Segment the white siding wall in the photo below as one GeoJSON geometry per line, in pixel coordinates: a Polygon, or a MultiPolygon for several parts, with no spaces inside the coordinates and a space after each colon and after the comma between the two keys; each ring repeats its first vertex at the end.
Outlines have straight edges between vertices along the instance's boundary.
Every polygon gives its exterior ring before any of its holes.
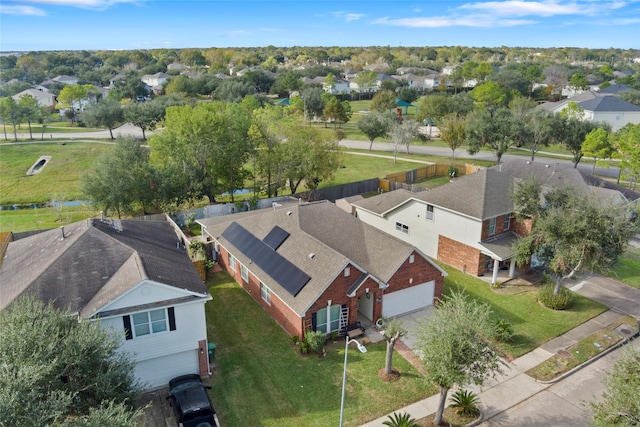
{"type": "MultiPolygon", "coordinates": [[[[190,372],[183,372],[184,368],[168,362],[174,358],[176,354],[181,353],[192,355],[197,353],[199,341],[207,339],[204,300],[174,306],[176,326],[176,330],[143,336],[129,340],[125,340],[125,336],[122,316],[117,316],[101,319],[102,328],[113,328],[122,338],[122,344],[121,349],[134,355],[136,362],[152,361],[152,365],[163,364],[162,359],[166,359],[165,370],[159,377],[174,376],[190,372]]],[[[153,378],[139,378],[144,382],[155,386],[153,378]]],[[[194,373],[198,373],[196,364],[194,373]]]]}
{"type": "Polygon", "coordinates": [[[640,123],[640,112],[599,112],[585,111],[585,119],[595,122],[605,122],[610,124],[613,132],[620,130],[625,125],[629,123],[637,124],[640,123]]]}
{"type": "Polygon", "coordinates": [[[440,234],[449,238],[469,245],[478,248],[482,230],[482,225],[481,221],[461,216],[452,212],[434,207],[434,220],[426,220],[426,208],[427,204],[423,202],[411,201],[383,218],[358,209],[358,218],[367,223],[414,246],[430,257],[437,259],[438,251],[438,239],[440,234]],[[403,234],[395,229],[396,221],[409,226],[409,234],[403,234]]]}

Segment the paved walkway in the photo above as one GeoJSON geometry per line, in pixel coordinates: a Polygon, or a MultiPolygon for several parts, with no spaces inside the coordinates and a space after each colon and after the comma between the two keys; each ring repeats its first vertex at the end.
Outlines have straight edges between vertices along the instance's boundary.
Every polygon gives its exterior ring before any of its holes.
{"type": "MultiPolygon", "coordinates": [[[[502,375],[488,380],[481,387],[471,386],[466,388],[478,394],[484,421],[479,425],[486,426],[583,426],[588,424],[591,416],[585,402],[601,398],[603,388],[602,380],[621,351],[614,350],[571,374],[552,383],[542,383],[525,374],[526,371],[553,356],[559,350],[566,349],[581,339],[619,319],[623,315],[632,315],[640,320],[640,291],[617,281],[599,276],[592,276],[570,288],[576,292],[609,306],[609,310],[507,364],[502,375]]],[[[440,395],[435,395],[395,411],[399,413],[407,412],[416,420],[435,413],[440,395]]],[[[403,323],[411,332],[420,319],[429,317],[429,311],[421,311],[402,318],[403,323]]],[[[386,415],[361,426],[366,427],[384,427],[383,422],[389,419],[386,415]]],[[[410,333],[405,341],[408,347],[415,346],[410,333]]],[[[640,340],[634,340],[631,345],[640,349],[640,340]]]]}

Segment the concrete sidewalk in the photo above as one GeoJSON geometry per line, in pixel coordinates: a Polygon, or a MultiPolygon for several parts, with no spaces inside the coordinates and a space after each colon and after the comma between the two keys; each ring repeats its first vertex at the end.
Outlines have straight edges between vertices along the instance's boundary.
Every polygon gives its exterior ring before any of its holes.
{"type": "MultiPolygon", "coordinates": [[[[562,425],[587,425],[586,412],[571,404],[566,404],[556,411],[553,405],[545,404],[545,399],[557,399],[557,394],[545,392],[559,382],[571,382],[571,375],[549,383],[542,383],[525,374],[526,371],[550,358],[560,350],[566,349],[578,341],[614,322],[626,314],[635,315],[640,308],[640,290],[628,286],[614,280],[598,276],[593,276],[571,288],[578,293],[615,308],[599,315],[513,361],[505,365],[503,374],[485,381],[484,386],[471,386],[465,387],[478,395],[483,419],[482,425],[501,425],[501,417],[508,420],[510,416],[499,415],[524,402],[528,402],[528,409],[518,409],[518,415],[528,417],[529,421],[535,420],[537,411],[541,411],[541,405],[547,413],[539,415],[546,420],[548,426],[548,419],[562,420],[562,425]]],[[[407,413],[416,420],[433,414],[437,409],[439,396],[437,394],[395,411],[399,413],[407,413]]],[[[361,426],[365,427],[384,427],[383,422],[389,420],[386,415],[361,426]]],[[[602,393],[591,383],[588,391],[596,394],[602,393]]],[[[595,382],[601,387],[601,380],[595,382]]],[[[525,425],[512,423],[504,425],[525,425]]],[[[638,330],[632,332],[637,336],[638,330]]]]}

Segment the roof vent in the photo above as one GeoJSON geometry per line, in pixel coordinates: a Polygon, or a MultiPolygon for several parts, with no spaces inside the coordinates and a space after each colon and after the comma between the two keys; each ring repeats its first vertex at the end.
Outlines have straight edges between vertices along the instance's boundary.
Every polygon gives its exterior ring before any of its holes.
{"type": "Polygon", "coordinates": [[[551,166],[549,164],[545,164],[545,168],[549,168],[551,166]]]}
{"type": "Polygon", "coordinates": [[[62,236],[62,239],[65,239],[66,235],[65,236],[65,231],[64,226],[61,226],[60,228],[62,236]]]}
{"type": "Polygon", "coordinates": [[[287,211],[286,215],[287,213],[287,216],[290,216],[292,213],[292,211],[287,211]]]}
{"type": "Polygon", "coordinates": [[[308,259],[313,259],[315,257],[315,253],[309,253],[308,257],[310,258],[308,259]]]}

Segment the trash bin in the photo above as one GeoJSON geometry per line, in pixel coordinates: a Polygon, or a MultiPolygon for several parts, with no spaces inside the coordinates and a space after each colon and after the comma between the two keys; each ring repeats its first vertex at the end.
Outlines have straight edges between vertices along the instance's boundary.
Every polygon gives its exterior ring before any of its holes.
{"type": "Polygon", "coordinates": [[[215,343],[210,343],[212,342],[208,343],[208,355],[209,363],[213,363],[215,360],[215,353],[216,347],[215,343]]]}

